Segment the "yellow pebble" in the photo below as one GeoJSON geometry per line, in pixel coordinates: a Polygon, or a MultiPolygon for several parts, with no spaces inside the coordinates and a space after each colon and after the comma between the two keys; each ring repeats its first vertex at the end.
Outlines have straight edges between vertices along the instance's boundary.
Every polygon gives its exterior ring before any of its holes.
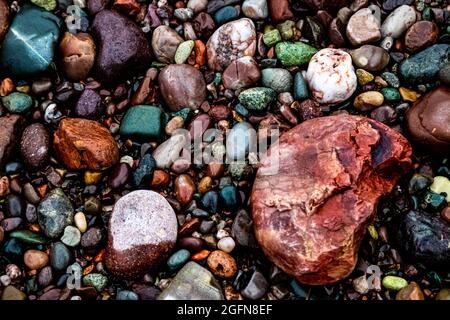
{"type": "Polygon", "coordinates": [[[212,181],[211,177],[207,176],[203,177],[205,178],[202,178],[198,185],[198,190],[201,194],[205,193],[211,189],[212,185],[212,181]]]}
{"type": "Polygon", "coordinates": [[[83,212],[77,212],[74,217],[75,226],[78,228],[81,233],[82,233],[86,232],[87,228],[87,223],[86,218],[83,212]]]}
{"type": "Polygon", "coordinates": [[[30,86],[26,85],[22,86],[18,86],[16,87],[16,91],[27,94],[30,92],[30,86]]]}
{"type": "Polygon", "coordinates": [[[374,76],[370,73],[362,69],[357,69],[356,72],[358,83],[362,86],[371,82],[374,80],[374,76]]]}
{"type": "Polygon", "coordinates": [[[378,240],[378,233],[376,229],[373,225],[369,225],[368,228],[367,228],[370,235],[374,240],[378,240]]]}
{"type": "Polygon", "coordinates": [[[435,176],[432,185],[430,186],[430,190],[434,192],[439,194],[442,193],[446,193],[446,201],[450,203],[450,181],[448,178],[441,176],[435,176]]]}
{"type": "Polygon", "coordinates": [[[85,171],[84,176],[84,181],[86,185],[92,185],[96,184],[100,181],[102,176],[101,172],[95,172],[91,171],[87,170],[89,171],[85,171]]]}
{"type": "Polygon", "coordinates": [[[410,102],[414,102],[418,99],[419,95],[418,93],[412,90],[402,87],[400,87],[399,90],[401,96],[404,101],[410,102]]]}

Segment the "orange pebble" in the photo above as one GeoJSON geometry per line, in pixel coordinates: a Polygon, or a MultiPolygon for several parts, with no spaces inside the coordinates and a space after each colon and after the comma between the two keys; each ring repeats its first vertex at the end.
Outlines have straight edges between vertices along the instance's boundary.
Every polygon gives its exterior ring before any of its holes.
{"type": "Polygon", "coordinates": [[[209,256],[210,252],[209,250],[204,249],[197,253],[192,255],[190,259],[196,262],[197,262],[201,261],[205,259],[209,256]]]}
{"type": "Polygon", "coordinates": [[[37,191],[42,199],[43,198],[46,196],[48,189],[48,185],[45,184],[37,187],[37,191]]]}
{"type": "Polygon", "coordinates": [[[195,51],[196,59],[196,63],[201,66],[205,64],[206,60],[206,47],[204,43],[200,40],[195,40],[194,53],[195,51]]]}
{"type": "Polygon", "coordinates": [[[105,254],[105,249],[103,249],[95,256],[94,261],[95,263],[99,263],[99,262],[103,261],[105,254]]]}

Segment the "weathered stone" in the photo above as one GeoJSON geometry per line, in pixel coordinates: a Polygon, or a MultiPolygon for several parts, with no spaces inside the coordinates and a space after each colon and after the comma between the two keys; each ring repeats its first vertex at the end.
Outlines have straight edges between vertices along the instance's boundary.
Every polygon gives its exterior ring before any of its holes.
{"type": "Polygon", "coordinates": [[[351,52],[352,59],[356,66],[363,69],[367,71],[374,72],[383,70],[388,64],[390,60],[389,53],[383,48],[371,45],[363,45],[363,46],[351,52]]]}
{"type": "Polygon", "coordinates": [[[439,33],[439,29],[437,25],[433,22],[427,21],[419,21],[414,24],[410,27],[406,33],[405,38],[405,46],[407,50],[414,53],[432,45],[436,43],[438,39],[439,33]]]}
{"type": "Polygon", "coordinates": [[[49,135],[46,129],[41,123],[35,123],[27,127],[26,127],[22,135],[20,146],[21,155],[24,162],[28,167],[36,169],[42,167],[47,161],[49,157],[49,153],[50,143],[49,135]]]}
{"type": "Polygon", "coordinates": [[[376,121],[361,117],[344,115],[317,118],[304,122],[281,136],[277,145],[269,148],[270,156],[263,157],[253,188],[251,199],[256,237],[267,257],[284,271],[304,284],[321,285],[337,282],[350,274],[355,266],[357,259],[357,253],[367,225],[372,221],[378,200],[381,196],[390,192],[400,177],[411,165],[411,148],[407,140],[395,131],[376,121]]]}
{"type": "Polygon", "coordinates": [[[0,43],[2,42],[5,35],[7,31],[9,26],[9,22],[10,12],[8,2],[5,0],[0,0],[0,43]]]}
{"type": "Polygon", "coordinates": [[[416,20],[416,14],[414,8],[411,6],[406,5],[402,5],[394,10],[384,21],[381,27],[382,37],[384,38],[389,36],[395,39],[401,37],[406,30],[412,25],[413,25],[416,20]]]}
{"type": "Polygon", "coordinates": [[[246,56],[235,60],[226,68],[222,75],[222,81],[226,89],[237,90],[245,88],[259,81],[261,74],[259,67],[255,60],[251,57],[246,56]]]}
{"type": "Polygon", "coordinates": [[[102,113],[103,109],[101,96],[93,90],[89,89],[85,89],[76,103],[74,111],[77,116],[85,118],[96,118],[102,113]]]}
{"type": "Polygon", "coordinates": [[[350,41],[354,46],[358,46],[364,44],[375,42],[381,39],[381,32],[380,28],[381,22],[381,13],[379,8],[375,6],[370,7],[372,8],[365,8],[361,9],[351,16],[347,26],[346,32],[347,36],[350,41]]]}
{"type": "Polygon", "coordinates": [[[91,36],[86,33],[73,34],[67,31],[60,43],[59,47],[62,57],[62,61],[65,73],[68,78],[73,81],[77,81],[85,79],[88,75],[94,64],[96,55],[96,46],[91,36]]]}
{"type": "Polygon", "coordinates": [[[49,192],[46,197],[42,200],[37,209],[39,224],[46,236],[53,239],[59,237],[62,233],[65,227],[73,223],[74,209],[69,199],[61,189],[57,188],[49,192]]]}
{"type": "Polygon", "coordinates": [[[19,115],[7,115],[9,116],[0,117],[0,166],[2,169],[4,165],[16,151],[19,143],[18,142],[22,133],[24,126],[25,121],[23,117],[19,115]]]}
{"type": "Polygon", "coordinates": [[[153,31],[152,40],[152,46],[153,52],[157,60],[164,63],[173,63],[178,46],[183,42],[183,38],[174,30],[167,26],[161,25],[153,31]]]}

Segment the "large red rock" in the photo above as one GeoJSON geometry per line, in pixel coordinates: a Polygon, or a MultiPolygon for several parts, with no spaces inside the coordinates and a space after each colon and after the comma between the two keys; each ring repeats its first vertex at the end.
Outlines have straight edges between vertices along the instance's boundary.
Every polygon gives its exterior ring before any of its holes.
{"type": "Polygon", "coordinates": [[[75,170],[81,169],[100,170],[108,169],[118,162],[119,158],[119,152],[117,144],[108,129],[107,129],[99,123],[95,121],[78,118],[66,118],[61,121],[57,130],[54,136],[54,145],[55,151],[59,159],[69,168],[75,170]]]}
{"type": "Polygon", "coordinates": [[[19,140],[25,125],[25,120],[22,116],[18,115],[8,115],[0,118],[0,169],[7,163],[17,150],[18,145],[20,140],[19,140]]]}
{"type": "Polygon", "coordinates": [[[373,220],[378,199],[392,190],[400,176],[410,168],[412,150],[407,140],[397,132],[378,122],[364,117],[344,115],[337,115],[309,120],[295,127],[281,136],[278,144],[272,146],[261,162],[253,188],[251,199],[256,237],[267,257],[280,268],[303,283],[311,285],[324,285],[334,283],[347,277],[355,267],[358,250],[367,226],[373,220]],[[277,156],[279,160],[278,173],[272,170],[277,156]]]}

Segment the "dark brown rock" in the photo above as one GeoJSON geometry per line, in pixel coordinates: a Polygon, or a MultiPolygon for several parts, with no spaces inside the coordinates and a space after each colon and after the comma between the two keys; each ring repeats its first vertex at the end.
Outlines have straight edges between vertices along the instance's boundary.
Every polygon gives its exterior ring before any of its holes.
{"type": "Polygon", "coordinates": [[[39,123],[35,123],[27,127],[26,127],[23,133],[20,145],[20,149],[23,161],[28,167],[36,169],[41,167],[48,161],[49,155],[50,142],[49,135],[44,125],[39,123]]]}
{"type": "Polygon", "coordinates": [[[322,285],[334,283],[348,276],[353,270],[357,261],[357,254],[367,226],[373,220],[378,199],[383,195],[390,192],[402,174],[410,168],[412,151],[408,141],[397,132],[378,122],[358,116],[340,115],[318,118],[304,122],[282,135],[279,140],[279,144],[269,149],[270,156],[263,157],[253,188],[251,197],[252,209],[256,237],[267,257],[284,271],[303,283],[313,285],[322,285]],[[278,159],[279,167],[271,167],[271,161],[278,159]]]}
{"type": "Polygon", "coordinates": [[[9,25],[9,20],[10,12],[8,2],[5,0],[0,0],[0,43],[2,42],[5,35],[8,29],[9,25]]]}
{"type": "Polygon", "coordinates": [[[116,12],[108,10],[103,10],[96,15],[92,25],[92,33],[98,46],[98,53],[96,61],[96,73],[98,77],[102,82],[111,83],[130,78],[132,76],[147,69],[151,61],[151,53],[149,43],[141,29],[132,21],[116,12]]]}
{"type": "Polygon", "coordinates": [[[194,110],[198,109],[206,98],[206,84],[202,73],[190,65],[184,64],[172,64],[162,69],[159,75],[158,80],[162,97],[169,108],[173,111],[177,111],[183,108],[188,107],[194,110]],[[189,78],[189,82],[185,80],[189,78]]]}
{"type": "Polygon", "coordinates": [[[175,180],[175,191],[177,198],[181,205],[185,205],[192,201],[194,194],[196,190],[195,185],[190,176],[186,174],[180,174],[175,180]]]}
{"type": "Polygon", "coordinates": [[[410,27],[406,33],[405,38],[405,46],[408,51],[412,53],[419,51],[423,49],[436,43],[438,39],[439,33],[439,29],[437,25],[433,22],[427,21],[418,21],[410,27]]]}
{"type": "Polygon", "coordinates": [[[85,79],[88,75],[93,66],[95,61],[96,49],[95,43],[90,35],[86,33],[73,34],[69,32],[66,32],[59,46],[62,57],[62,61],[65,73],[68,78],[73,81],[79,81],[85,79]]]}
{"type": "Polygon", "coordinates": [[[3,168],[3,167],[17,149],[18,143],[24,127],[24,118],[19,115],[7,115],[9,116],[0,117],[0,167],[3,168]]]}
{"type": "Polygon", "coordinates": [[[109,131],[99,123],[95,121],[85,119],[65,118],[60,123],[58,129],[55,133],[54,138],[54,146],[56,154],[61,161],[69,168],[75,170],[81,169],[102,170],[109,168],[119,161],[119,152],[117,144],[109,131]]]}
{"type": "Polygon", "coordinates": [[[338,47],[341,47],[345,45],[346,41],[346,31],[345,26],[341,21],[339,18],[334,18],[329,26],[328,33],[328,35],[332,43],[338,47]]]}
{"type": "Polygon", "coordinates": [[[222,77],[222,81],[226,89],[237,90],[242,89],[247,87],[258,82],[261,77],[261,72],[255,60],[251,57],[246,56],[233,61],[224,71],[222,77]]]}
{"type": "Polygon", "coordinates": [[[117,276],[127,278],[134,278],[156,267],[167,259],[175,245],[177,237],[177,222],[175,214],[172,208],[165,198],[155,192],[146,190],[138,190],[130,193],[119,199],[116,203],[109,222],[108,237],[108,243],[106,253],[106,266],[110,272],[117,276]]]}
{"type": "Polygon", "coordinates": [[[192,22],[192,24],[197,36],[204,39],[207,39],[211,36],[215,29],[215,25],[214,21],[208,13],[202,12],[196,16],[192,22]]]}
{"type": "Polygon", "coordinates": [[[450,133],[448,129],[448,125],[450,120],[450,88],[442,86],[435,89],[419,100],[406,112],[406,121],[408,130],[413,140],[428,150],[438,153],[450,152],[450,133]]]}
{"type": "Polygon", "coordinates": [[[290,8],[288,0],[269,0],[268,3],[270,11],[270,14],[272,21],[276,23],[285,21],[286,20],[292,20],[294,17],[294,15],[290,8]]]}

